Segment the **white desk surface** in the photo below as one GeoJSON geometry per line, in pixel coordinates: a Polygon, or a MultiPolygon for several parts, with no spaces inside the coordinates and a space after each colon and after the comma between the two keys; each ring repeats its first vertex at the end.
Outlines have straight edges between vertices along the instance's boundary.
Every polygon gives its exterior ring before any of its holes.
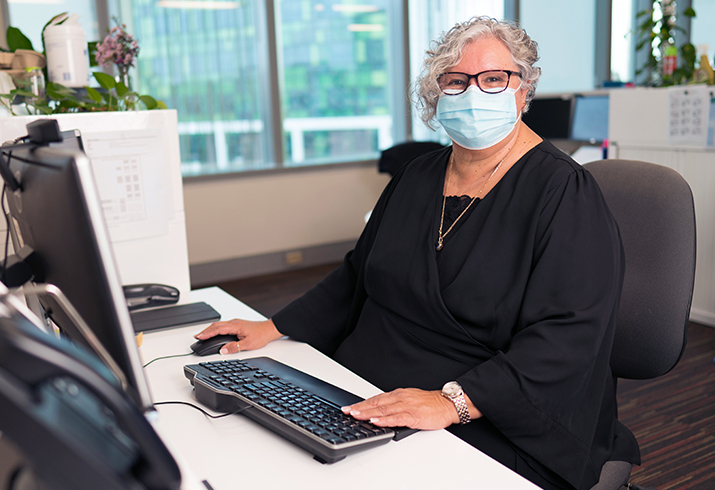
{"type": "MultiPolygon", "coordinates": [[[[311,489],[437,489],[441,488],[534,489],[538,487],[444,430],[418,432],[399,442],[395,442],[350,455],[345,459],[331,465],[324,465],[314,460],[312,455],[241,415],[234,415],[219,419],[210,419],[191,407],[180,405],[159,405],[159,416],[154,425],[181,466],[183,475],[183,488],[207,490],[201,482],[206,479],[214,490],[237,489],[311,489]]],[[[310,346],[282,338],[260,350],[224,356],[229,359],[268,356],[316,376],[363,397],[379,393],[378,389],[310,346]]],[[[158,360],[145,368],[155,402],[177,400],[187,401],[199,405],[192,393],[193,389],[183,373],[183,365],[223,358],[219,355],[202,357],[191,356],[158,360]]],[[[140,352],[144,363],[161,356],[190,352],[193,335],[205,326],[192,326],[145,334],[140,352]]],[[[208,288],[191,292],[191,301],[206,301],[222,314],[224,320],[233,318],[262,319],[261,315],[218,288],[208,288]]]]}

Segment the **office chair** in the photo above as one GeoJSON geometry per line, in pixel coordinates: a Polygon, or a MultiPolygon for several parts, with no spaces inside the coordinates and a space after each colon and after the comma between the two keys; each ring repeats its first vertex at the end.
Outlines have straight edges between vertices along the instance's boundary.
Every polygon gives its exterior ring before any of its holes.
{"type": "MultiPolygon", "coordinates": [[[[600,160],[583,165],[597,181],[609,207],[619,226],[625,254],[625,274],[618,319],[610,363],[614,377],[632,379],[650,379],[666,374],[677,364],[685,348],[687,328],[694,284],[696,244],[694,203],[690,187],[680,174],[670,168],[645,162],[624,160],[600,160]]],[[[605,464],[599,483],[591,490],[617,490],[627,483],[632,467],[629,463],[612,461],[605,464]]],[[[629,488],[640,488],[634,484],[629,488]]]]}
{"type": "Polygon", "coordinates": [[[409,141],[397,144],[381,152],[380,158],[378,161],[378,171],[382,173],[387,173],[393,176],[405,164],[417,157],[425,153],[445,147],[439,143],[431,141],[420,142],[418,141],[409,141]]]}

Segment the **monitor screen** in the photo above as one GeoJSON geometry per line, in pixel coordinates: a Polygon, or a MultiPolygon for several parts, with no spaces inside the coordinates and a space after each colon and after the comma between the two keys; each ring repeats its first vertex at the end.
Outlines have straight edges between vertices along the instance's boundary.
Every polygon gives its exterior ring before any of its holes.
{"type": "MultiPolygon", "coordinates": [[[[140,360],[133,328],[120,281],[89,160],[83,152],[59,147],[45,146],[33,149],[17,149],[12,151],[9,158],[9,168],[20,184],[20,189],[6,192],[11,218],[21,246],[28,245],[36,254],[33,282],[56,285],[68,299],[125,376],[129,394],[143,410],[153,406],[140,360]]],[[[48,315],[72,341],[89,346],[81,334],[53,299],[40,297],[40,301],[48,315]]]]}
{"type": "Polygon", "coordinates": [[[561,139],[568,139],[571,121],[572,101],[572,97],[567,95],[562,96],[557,96],[541,97],[532,99],[529,110],[522,117],[523,122],[544,139],[556,140],[561,139]]]}
{"type": "Polygon", "coordinates": [[[571,129],[571,139],[578,141],[587,141],[593,143],[598,143],[602,142],[608,138],[609,98],[607,94],[602,94],[598,95],[577,95],[574,100],[574,111],[571,129]]]}

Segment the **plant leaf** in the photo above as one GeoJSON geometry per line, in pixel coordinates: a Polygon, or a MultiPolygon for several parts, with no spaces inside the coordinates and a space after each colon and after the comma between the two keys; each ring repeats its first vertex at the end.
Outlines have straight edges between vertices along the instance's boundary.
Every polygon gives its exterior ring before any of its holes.
{"type": "Polygon", "coordinates": [[[117,83],[115,79],[109,75],[100,71],[96,71],[92,73],[95,79],[99,84],[103,88],[110,90],[116,87],[117,83]]]}
{"type": "Polygon", "coordinates": [[[158,104],[156,100],[152,97],[148,95],[143,95],[138,98],[144,103],[144,104],[148,110],[151,110],[157,108],[158,104]]]}
{"type": "Polygon", "coordinates": [[[6,38],[8,46],[10,51],[14,52],[18,49],[23,49],[34,50],[32,43],[18,28],[11,26],[7,28],[6,38]]]}
{"type": "Polygon", "coordinates": [[[636,18],[637,18],[641,17],[652,12],[652,9],[645,9],[638,12],[637,11],[636,18]]]}
{"type": "Polygon", "coordinates": [[[16,95],[18,95],[24,97],[35,97],[35,94],[32,92],[28,90],[22,89],[18,89],[14,91],[16,95]]]}
{"type": "Polygon", "coordinates": [[[95,89],[91,87],[86,87],[87,94],[88,96],[92,101],[96,103],[100,103],[102,101],[102,97],[100,93],[95,89]]]}
{"type": "Polygon", "coordinates": [[[89,67],[98,67],[99,65],[96,59],[97,48],[99,41],[87,42],[89,62],[89,67]]]}
{"type": "Polygon", "coordinates": [[[694,9],[691,7],[687,7],[683,13],[686,17],[690,17],[692,18],[696,17],[696,13],[694,9]]]}
{"type": "Polygon", "coordinates": [[[159,100],[157,102],[157,109],[161,109],[165,110],[169,108],[167,106],[163,101],[159,100]]]}
{"type": "Polygon", "coordinates": [[[43,114],[48,115],[53,113],[53,109],[50,107],[46,105],[35,105],[34,107],[36,111],[38,111],[42,113],[43,114]]]}
{"type": "Polygon", "coordinates": [[[46,88],[46,92],[51,99],[62,100],[68,98],[74,99],[75,91],[72,89],[63,85],[56,83],[50,82],[46,88]]]}
{"type": "Polygon", "coordinates": [[[64,100],[60,102],[60,107],[67,108],[75,108],[79,106],[79,103],[75,100],[64,100]]]}
{"type": "Polygon", "coordinates": [[[116,88],[117,96],[121,98],[125,96],[129,91],[129,90],[124,83],[120,81],[116,83],[116,88]]]}

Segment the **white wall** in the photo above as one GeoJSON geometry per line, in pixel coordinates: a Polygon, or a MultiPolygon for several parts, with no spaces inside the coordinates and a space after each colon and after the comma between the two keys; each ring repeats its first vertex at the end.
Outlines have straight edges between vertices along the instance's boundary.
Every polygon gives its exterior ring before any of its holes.
{"type": "Polygon", "coordinates": [[[390,177],[377,172],[376,165],[364,166],[347,165],[343,167],[323,167],[250,176],[227,176],[214,180],[184,182],[184,191],[189,259],[191,265],[223,261],[275,252],[280,252],[357,239],[364,226],[364,216],[373,207],[390,177]]]}

